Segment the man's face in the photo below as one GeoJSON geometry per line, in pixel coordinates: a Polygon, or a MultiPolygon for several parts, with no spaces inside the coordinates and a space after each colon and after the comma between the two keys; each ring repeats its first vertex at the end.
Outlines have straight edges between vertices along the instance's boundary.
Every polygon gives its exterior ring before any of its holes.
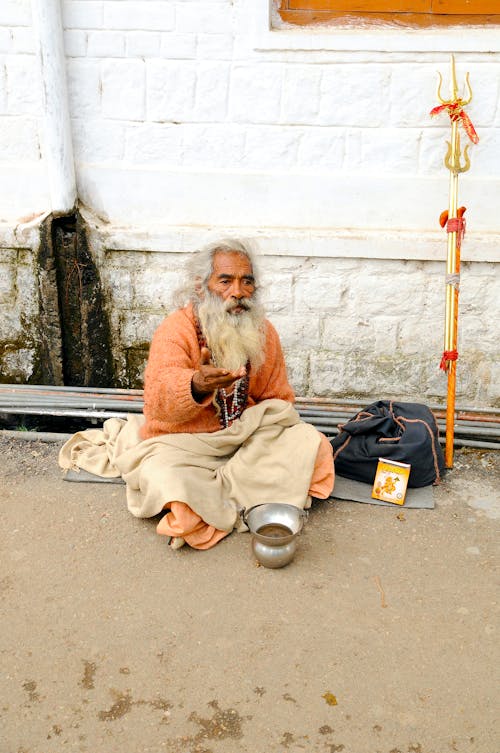
{"type": "Polygon", "coordinates": [[[244,300],[251,298],[255,291],[255,281],[251,265],[247,257],[235,251],[226,253],[217,251],[213,260],[213,270],[207,284],[208,290],[219,297],[227,303],[227,310],[232,314],[239,314],[249,309],[244,300]]]}

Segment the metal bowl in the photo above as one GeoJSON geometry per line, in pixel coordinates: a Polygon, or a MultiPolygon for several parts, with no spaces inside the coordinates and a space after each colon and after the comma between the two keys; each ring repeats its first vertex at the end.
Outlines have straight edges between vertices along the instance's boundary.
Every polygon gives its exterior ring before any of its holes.
{"type": "Polygon", "coordinates": [[[282,567],[291,562],[296,552],[297,544],[296,537],[301,530],[308,513],[292,505],[276,503],[261,504],[251,509],[243,517],[252,535],[252,549],[257,560],[267,568],[277,568],[282,567]]]}

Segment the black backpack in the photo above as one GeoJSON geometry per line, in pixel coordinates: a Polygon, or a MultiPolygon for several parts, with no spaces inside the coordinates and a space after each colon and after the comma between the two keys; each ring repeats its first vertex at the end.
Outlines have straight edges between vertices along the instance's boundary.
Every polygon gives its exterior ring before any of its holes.
{"type": "Polygon", "coordinates": [[[336,473],[347,478],[371,484],[374,480],[379,457],[383,457],[391,460],[411,464],[408,486],[415,488],[439,482],[445,469],[444,456],[438,440],[439,434],[435,418],[431,410],[425,405],[416,403],[400,403],[387,400],[380,400],[363,409],[346,423],[339,426],[339,434],[330,440],[333,448],[336,473]]]}

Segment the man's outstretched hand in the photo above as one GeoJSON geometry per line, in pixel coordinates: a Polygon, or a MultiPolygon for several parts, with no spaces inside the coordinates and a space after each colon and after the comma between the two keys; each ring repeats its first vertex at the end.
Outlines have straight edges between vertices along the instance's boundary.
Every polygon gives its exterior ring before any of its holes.
{"type": "Polygon", "coordinates": [[[206,395],[212,393],[217,389],[221,387],[227,388],[246,374],[246,370],[243,365],[237,370],[232,372],[225,369],[218,368],[213,365],[211,361],[211,355],[208,348],[202,347],[201,352],[199,369],[194,372],[192,379],[192,391],[195,399],[202,398],[206,395]]]}

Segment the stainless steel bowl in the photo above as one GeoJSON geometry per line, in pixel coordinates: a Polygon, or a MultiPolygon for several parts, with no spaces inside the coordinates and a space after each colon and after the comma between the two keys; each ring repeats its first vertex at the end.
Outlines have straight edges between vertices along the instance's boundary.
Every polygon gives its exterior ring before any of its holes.
{"type": "Polygon", "coordinates": [[[291,562],[295,554],[297,546],[296,537],[301,530],[307,515],[305,511],[292,505],[276,503],[269,503],[256,506],[252,508],[245,514],[244,519],[252,535],[252,549],[257,560],[267,568],[277,568],[282,567],[291,562]]]}

